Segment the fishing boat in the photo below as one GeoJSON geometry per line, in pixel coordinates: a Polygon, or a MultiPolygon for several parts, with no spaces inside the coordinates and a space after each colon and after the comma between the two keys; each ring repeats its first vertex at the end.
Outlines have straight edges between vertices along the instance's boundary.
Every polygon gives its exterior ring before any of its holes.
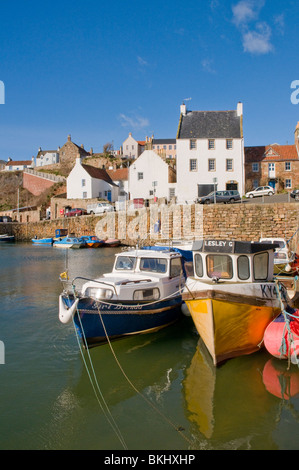
{"type": "Polygon", "coordinates": [[[52,245],[53,243],[53,239],[52,237],[48,238],[37,238],[37,237],[32,239],[32,243],[36,245],[42,245],[40,244],[45,245],[43,244],[52,245]]]}
{"type": "Polygon", "coordinates": [[[109,238],[111,239],[106,239],[104,242],[104,246],[107,247],[118,247],[120,245],[120,241],[121,240],[117,239],[109,238]]]}
{"type": "MultiPolygon", "coordinates": [[[[179,319],[181,312],[182,298],[181,294],[185,279],[182,268],[182,257],[180,253],[170,250],[151,250],[135,249],[129,251],[116,254],[112,272],[95,279],[86,280],[78,294],[76,288],[71,291],[65,289],[59,297],[59,318],[62,323],[68,323],[73,320],[84,345],[91,346],[129,335],[153,332],[172,324],[179,319]]],[[[75,278],[72,282],[72,286],[75,286],[75,282],[82,278],[75,278]]]]}
{"type": "Polygon", "coordinates": [[[79,239],[79,241],[83,242],[89,248],[95,248],[100,247],[104,245],[104,241],[99,239],[97,236],[81,236],[79,239]]]}
{"type": "Polygon", "coordinates": [[[281,298],[288,300],[287,292],[283,285],[277,284],[273,278],[274,250],[278,245],[255,242],[220,240],[200,240],[193,243],[193,254],[194,276],[188,277],[183,293],[183,299],[186,303],[198,332],[213,359],[215,366],[231,358],[253,353],[260,348],[266,327],[281,311],[281,298]]]}
{"type": "Polygon", "coordinates": [[[85,243],[79,240],[79,238],[66,236],[67,237],[64,237],[55,241],[54,240],[53,246],[59,248],[81,248],[85,247],[85,243]]]}
{"type": "Polygon", "coordinates": [[[14,242],[15,240],[15,236],[13,235],[3,234],[1,235],[0,236],[0,242],[6,242],[4,243],[14,242]]]}
{"type": "Polygon", "coordinates": [[[283,238],[272,238],[266,237],[268,238],[260,238],[259,242],[268,244],[270,243],[278,245],[274,253],[274,274],[281,275],[292,274],[292,266],[294,259],[294,254],[289,248],[285,239],[283,238]]]}

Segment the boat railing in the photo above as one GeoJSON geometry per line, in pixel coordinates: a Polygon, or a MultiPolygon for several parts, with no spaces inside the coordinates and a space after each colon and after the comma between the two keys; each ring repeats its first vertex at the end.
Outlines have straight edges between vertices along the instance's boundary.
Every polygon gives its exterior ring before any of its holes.
{"type": "Polygon", "coordinates": [[[121,282],[121,285],[134,284],[136,284],[146,282],[152,282],[152,280],[150,279],[142,279],[138,280],[129,280],[121,282]]]}
{"type": "Polygon", "coordinates": [[[116,296],[117,294],[116,289],[114,285],[110,283],[103,281],[98,281],[94,279],[91,279],[83,277],[78,276],[73,279],[72,283],[74,286],[75,281],[78,280],[83,280],[97,283],[106,285],[110,287],[114,290],[116,296]]]}

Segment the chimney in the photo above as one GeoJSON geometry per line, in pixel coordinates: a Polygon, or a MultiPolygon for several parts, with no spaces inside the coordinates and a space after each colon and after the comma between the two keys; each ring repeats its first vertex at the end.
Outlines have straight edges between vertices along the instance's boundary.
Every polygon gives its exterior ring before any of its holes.
{"type": "Polygon", "coordinates": [[[71,142],[71,135],[69,133],[68,137],[68,141],[71,142]]]}
{"type": "Polygon", "coordinates": [[[180,113],[185,116],[186,114],[186,105],[184,103],[184,101],[180,107],[180,113]]]}
{"type": "Polygon", "coordinates": [[[242,116],[243,114],[243,103],[239,102],[238,101],[237,108],[237,116],[242,116]]]}
{"type": "Polygon", "coordinates": [[[91,146],[90,151],[89,153],[91,154],[89,155],[93,155],[93,148],[91,146]]]}

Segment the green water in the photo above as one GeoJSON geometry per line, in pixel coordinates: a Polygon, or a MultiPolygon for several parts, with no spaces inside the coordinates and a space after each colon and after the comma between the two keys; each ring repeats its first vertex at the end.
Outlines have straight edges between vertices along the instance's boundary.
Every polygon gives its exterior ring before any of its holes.
{"type": "Polygon", "coordinates": [[[5,347],[5,363],[0,365],[0,449],[31,449],[60,450],[65,449],[130,450],[299,449],[299,370],[294,364],[287,372],[287,363],[271,359],[266,351],[229,361],[217,370],[212,366],[209,358],[197,335],[190,318],[184,318],[176,324],[157,333],[132,337],[112,343],[113,352],[107,344],[90,350],[91,365],[86,350],[82,357],[73,326],[61,324],[58,319],[58,296],[61,290],[59,275],[68,266],[71,278],[79,275],[93,277],[109,270],[112,265],[116,249],[59,250],[54,248],[15,243],[0,246],[0,339],[5,347]]]}

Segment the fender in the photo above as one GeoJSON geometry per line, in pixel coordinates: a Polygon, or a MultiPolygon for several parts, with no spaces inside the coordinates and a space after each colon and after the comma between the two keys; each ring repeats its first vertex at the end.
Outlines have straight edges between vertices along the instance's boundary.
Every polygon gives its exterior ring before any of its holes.
{"type": "Polygon", "coordinates": [[[67,307],[63,299],[63,295],[59,295],[59,320],[64,324],[65,324],[69,323],[72,319],[77,307],[78,301],[79,303],[79,298],[77,298],[71,307],[67,307]]]}

